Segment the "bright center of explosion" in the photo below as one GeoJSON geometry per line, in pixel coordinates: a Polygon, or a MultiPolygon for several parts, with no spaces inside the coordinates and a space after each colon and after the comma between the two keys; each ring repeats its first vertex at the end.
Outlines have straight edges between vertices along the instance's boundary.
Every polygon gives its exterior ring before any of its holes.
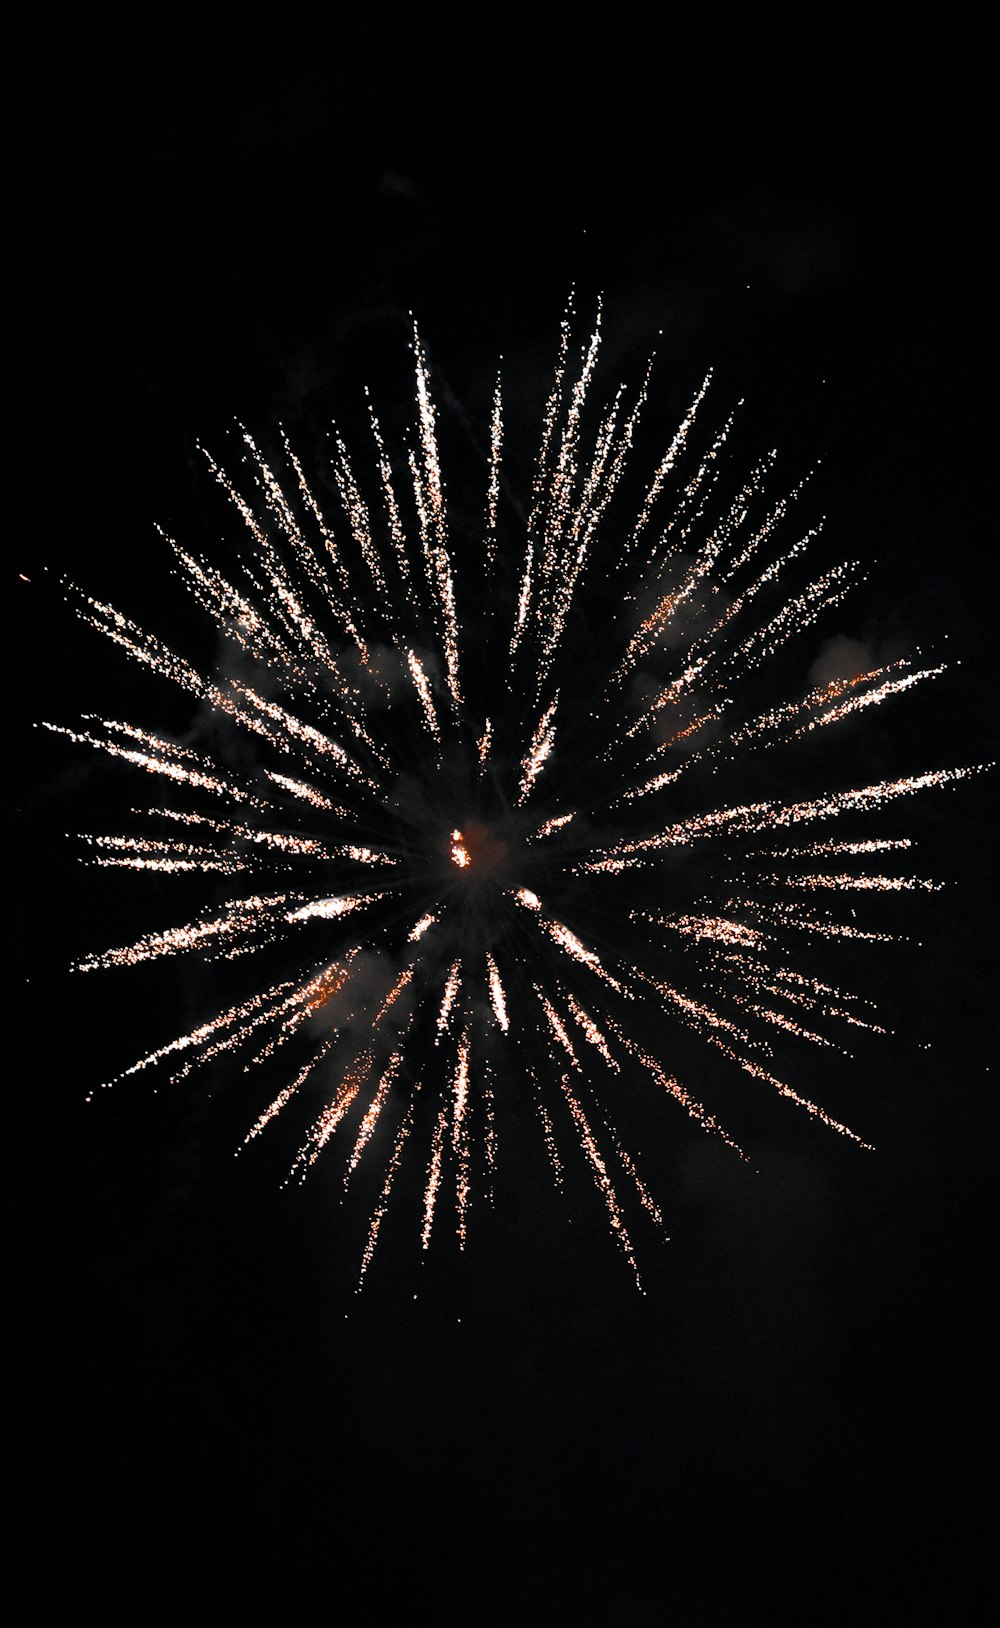
{"type": "Polygon", "coordinates": [[[452,863],[461,870],[484,875],[495,873],[503,864],[508,854],[508,844],[483,823],[472,821],[466,823],[462,830],[454,829],[451,834],[450,855],[452,863]]]}

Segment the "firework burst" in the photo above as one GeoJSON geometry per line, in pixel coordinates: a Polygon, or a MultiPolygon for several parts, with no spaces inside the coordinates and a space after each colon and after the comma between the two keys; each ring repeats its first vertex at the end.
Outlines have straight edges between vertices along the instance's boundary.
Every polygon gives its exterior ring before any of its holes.
{"type": "Polygon", "coordinates": [[[192,919],[85,956],[79,970],[123,968],[169,956],[242,959],[245,996],[137,1060],[125,1075],[158,1068],[176,1078],[231,1054],[249,1070],[283,1052],[282,1083],[247,1126],[248,1144],[282,1113],[301,1114],[296,1180],[339,1143],[345,1185],[362,1160],[381,1160],[381,1180],[360,1265],[364,1278],[404,1159],[423,1170],[416,1229],[425,1250],[448,1214],[463,1246],[475,1206],[492,1195],[498,1156],[496,1102],[505,1093],[531,1104],[558,1183],[570,1157],[589,1167],[614,1235],[638,1280],[631,1214],[663,1218],[608,1112],[621,1091],[659,1093],[741,1152],[672,1061],[687,1030],[730,1077],[778,1094],[840,1134],[866,1144],[778,1073],[777,1044],[838,1049],[853,1030],[882,1031],[870,1001],[814,974],[810,949],[833,940],[888,940],[854,914],[860,894],[932,888],[907,868],[908,838],[858,835],[858,818],[975,772],[959,766],[790,797],[780,768],[790,750],[943,671],[899,658],[767,702],[784,649],[844,597],[857,573],[849,563],[808,573],[806,556],[817,530],[791,530],[795,493],[772,496],[773,455],[740,476],[723,454],[733,420],[702,436],[707,378],[648,478],[637,484],[632,457],[651,378],[593,408],[601,323],[578,354],[567,316],[525,505],[506,484],[501,382],[493,398],[475,562],[467,534],[456,548],[429,368],[415,336],[416,418],[407,446],[390,447],[372,410],[370,448],[360,461],[335,433],[327,492],[285,439],[267,455],[246,432],[239,476],[208,464],[239,517],[246,543],[229,574],[170,538],[183,581],[217,627],[225,658],[206,672],[109,605],[68,588],[83,620],[183,690],[253,751],[208,750],[114,718],[46,726],[147,772],[164,790],[137,833],[83,836],[88,864],[205,878],[207,906],[192,919]],[[764,767],[767,795],[739,796],[764,767]]]}

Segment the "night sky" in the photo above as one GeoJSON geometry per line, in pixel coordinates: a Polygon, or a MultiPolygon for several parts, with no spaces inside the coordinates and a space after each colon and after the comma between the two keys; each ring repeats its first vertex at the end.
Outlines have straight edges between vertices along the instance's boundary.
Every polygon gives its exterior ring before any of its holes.
{"type": "Polygon", "coordinates": [[[13,1265],[26,1284],[32,1431],[24,1482],[54,1555],[71,1556],[75,1595],[141,1621],[147,1601],[265,1620],[341,1620],[357,1601],[371,1621],[623,1624],[909,1620],[921,1601],[939,1621],[968,1621],[988,1537],[981,1492],[989,1393],[996,1127],[990,1058],[996,971],[989,780],[907,801],[872,824],[919,839],[917,867],[948,886],[881,916],[913,939],[856,965],[897,1036],[796,1084],[843,1114],[877,1149],[867,1154],[780,1102],[748,1099],[739,1128],[749,1168],[681,1114],[661,1116],[643,1150],[667,1219],[668,1247],[645,1238],[646,1296],[637,1295],[586,1177],[562,1199],[518,1140],[463,1260],[446,1242],[421,1265],[412,1212],[389,1217],[365,1294],[354,1295],[359,1229],[321,1163],[305,1188],[287,1188],[263,1138],[251,1160],[232,1157],[247,1124],[237,1076],[199,1076],[154,1094],[149,1075],[85,1105],[93,1085],[204,1014],[192,972],[164,961],[155,976],[68,974],[71,959],[173,920],[168,887],[80,867],[65,831],[122,829],[149,787],[31,724],[91,711],[180,728],[177,698],[76,622],[56,589],[62,572],[169,637],[186,615],[153,522],[210,549],[216,515],[195,442],[224,451],[234,421],[309,437],[370,385],[387,418],[408,413],[409,311],[419,319],[445,421],[475,443],[502,352],[527,426],[536,423],[570,286],[584,322],[602,291],[607,314],[603,387],[636,377],[654,343],[662,359],[664,440],[710,365],[720,405],[745,397],[745,445],[778,448],[791,480],[813,467],[812,513],[827,515],[822,559],[861,558],[868,580],[811,636],[810,655],[836,636],[955,661],[946,679],[888,707],[857,733],[865,777],[988,760],[995,732],[994,492],[987,483],[985,203],[975,94],[945,120],[910,59],[814,84],[695,85],[685,63],[612,73],[597,60],[557,91],[544,73],[410,79],[347,45],[308,68],[221,70],[217,57],[119,79],[94,69],[51,103],[52,148],[38,148],[24,195],[29,348],[25,450],[15,486],[33,496],[9,540],[27,766],[15,816],[15,1005],[13,1265]]]}

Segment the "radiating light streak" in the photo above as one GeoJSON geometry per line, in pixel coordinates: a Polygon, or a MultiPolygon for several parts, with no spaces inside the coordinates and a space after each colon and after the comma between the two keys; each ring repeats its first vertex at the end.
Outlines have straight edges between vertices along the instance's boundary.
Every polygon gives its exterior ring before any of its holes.
{"type": "Polygon", "coordinates": [[[736,1061],[739,1067],[752,1076],[769,1084],[782,1096],[794,1102],[832,1129],[857,1143],[868,1151],[872,1151],[871,1144],[864,1142],[860,1136],[848,1127],[835,1119],[819,1106],[796,1092],[784,1082],[777,1078],[755,1061],[739,1055],[722,1040],[713,1037],[716,1044],[736,1061]]]}
{"type": "Polygon", "coordinates": [[[610,1050],[606,1038],[598,1026],[577,1000],[571,991],[565,991],[566,999],[576,1021],[588,1041],[602,1056],[610,1069],[616,1073],[620,1073],[620,1066],[610,1050]]]}
{"type": "MultiPolygon", "coordinates": [[[[488,1204],[492,1206],[495,1202],[495,1192],[498,1146],[494,1093],[490,1086],[484,1084],[483,1097],[485,1125],[484,1134],[484,1147],[487,1185],[484,1196],[488,1204]]],[[[488,1066],[484,1070],[484,1079],[490,1078],[488,1066]]]]}
{"type": "Polygon", "coordinates": [[[610,1023],[609,1027],[624,1049],[646,1069],[663,1089],[684,1107],[689,1116],[701,1124],[704,1129],[717,1133],[745,1162],[747,1157],[743,1150],[724,1129],[712,1114],[674,1077],[668,1074],[660,1063],[635,1042],[616,1024],[610,1023]]]}
{"type": "Polygon", "coordinates": [[[413,967],[407,967],[399,976],[386,996],[375,1017],[372,1021],[372,1027],[376,1026],[395,1002],[406,987],[410,984],[413,977],[413,967]]]}
{"type": "Polygon", "coordinates": [[[887,892],[910,891],[917,889],[928,891],[938,891],[943,884],[920,878],[883,875],[842,873],[834,874],[809,873],[799,875],[791,874],[780,876],[761,876],[758,880],[766,885],[776,885],[815,890],[834,890],[839,892],[855,890],[887,892]]]}
{"type": "Polygon", "coordinates": [[[564,1026],[558,1014],[540,987],[536,985],[535,991],[545,1012],[550,1029],[577,1069],[580,1067],[579,1060],[564,1026]]]}
{"type": "Polygon", "coordinates": [[[484,529],[484,549],[487,574],[492,578],[496,557],[497,509],[499,493],[499,475],[502,456],[503,440],[502,395],[501,379],[498,374],[495,390],[490,430],[490,455],[486,502],[486,513],[484,529]]]}
{"type": "Polygon", "coordinates": [[[491,1002],[497,1022],[502,1030],[506,1033],[510,1028],[507,1012],[505,993],[495,961],[491,953],[487,953],[488,978],[491,1002]]]}
{"type": "Polygon", "coordinates": [[[836,816],[846,812],[867,811],[898,796],[959,781],[984,770],[989,765],[972,765],[964,768],[941,770],[826,795],[814,800],[785,805],[769,802],[725,808],[678,823],[651,837],[615,846],[598,860],[586,862],[578,868],[582,871],[618,870],[642,862],[642,855],[709,836],[724,828],[734,832],[756,832],[836,816]]]}
{"type": "Polygon", "coordinates": [[[385,1105],[402,1060],[402,1054],[395,1050],[382,1074],[375,1094],[361,1121],[352,1151],[350,1155],[344,1180],[345,1188],[351,1175],[357,1167],[365,1148],[373,1135],[379,1118],[385,1105]]]}
{"type": "Polygon", "coordinates": [[[667,478],[672,471],[684,449],[698,410],[710,386],[712,375],[711,370],[705,378],[657,468],[626,547],[628,551],[634,548],[638,540],[647,529],[653,509],[664,488],[667,478]]]}
{"type": "Polygon", "coordinates": [[[542,824],[537,831],[530,835],[529,840],[537,840],[552,834],[570,823],[574,818],[574,814],[570,812],[550,819],[542,824]]]}
{"type": "Polygon", "coordinates": [[[810,932],[822,936],[873,942],[891,943],[899,941],[899,935],[858,928],[855,924],[804,916],[801,905],[794,903],[782,904],[765,902],[748,898],[740,901],[741,908],[763,920],[785,927],[810,932]]]}
{"type": "Polygon", "coordinates": [[[276,1116],[287,1104],[306,1080],[328,1056],[334,1043],[332,1038],[321,1044],[318,1050],[310,1057],[290,1083],[281,1090],[259,1117],[245,1137],[242,1145],[246,1145],[258,1135],[276,1116]]]}
{"type": "Polygon", "coordinates": [[[246,862],[235,855],[227,855],[212,848],[160,839],[131,838],[112,836],[93,836],[81,832],[80,839],[86,844],[113,852],[103,852],[87,863],[99,867],[117,867],[175,873],[184,871],[235,873],[247,868],[246,862]]]}
{"type": "Polygon", "coordinates": [[[906,850],[913,846],[912,838],[896,839],[873,839],[855,842],[831,839],[789,848],[752,850],[753,855],[771,858],[802,857],[842,854],[858,855],[880,853],[895,850],[906,850]]]}
{"type": "Polygon", "coordinates": [[[519,789],[518,806],[522,805],[527,799],[537,777],[551,753],[555,737],[555,733],[552,721],[558,704],[558,692],[540,719],[530,746],[522,762],[522,773],[519,789]]]}
{"type": "Polygon", "coordinates": [[[430,1159],[424,1193],[423,1210],[423,1222],[421,1236],[422,1247],[425,1251],[429,1246],[432,1226],[442,1174],[442,1164],[448,1119],[447,1106],[442,1106],[438,1114],[433,1134],[430,1159]]]}
{"type": "Polygon", "coordinates": [[[412,1130],[415,1107],[415,1097],[408,1107],[397,1132],[384,1182],[370,1222],[368,1235],[362,1256],[358,1286],[359,1293],[374,1254],[382,1222],[388,1209],[391,1187],[400,1166],[405,1145],[412,1130]]]}
{"type": "Polygon", "coordinates": [[[267,775],[275,784],[295,797],[315,807],[340,815],[342,810],[316,788],[307,783],[268,769],[267,775]]]}
{"type": "Polygon", "coordinates": [[[372,1052],[366,1051],[348,1070],[340,1084],[333,1100],[323,1111],[310,1130],[307,1140],[300,1149],[290,1174],[298,1174],[300,1180],[304,1180],[309,1168],[314,1164],[323,1148],[330,1139],[345,1116],[371,1071],[374,1060],[372,1052]]]}
{"type": "Polygon", "coordinates": [[[543,920],[541,926],[551,939],[572,958],[587,966],[613,988],[620,990],[622,986],[607,970],[596,953],[587,949],[573,933],[562,922],[543,920]]]}
{"type": "Polygon", "coordinates": [[[542,1129],[543,1140],[552,1170],[554,1183],[562,1191],[564,1184],[564,1173],[555,1138],[551,1117],[540,1097],[535,1103],[542,1129]]]}
{"type": "MultiPolygon", "coordinates": [[[[328,850],[320,840],[299,834],[256,829],[230,821],[214,819],[192,813],[166,809],[156,809],[148,811],[159,817],[190,825],[197,825],[253,845],[260,845],[288,855],[322,858],[330,857],[328,850]]],[[[337,814],[347,819],[347,811],[338,809],[337,814]]],[[[95,841],[110,841],[110,838],[99,838],[95,841]]],[[[125,839],[115,838],[116,843],[125,839]]]]}
{"type": "MultiPolygon", "coordinates": [[[[174,754],[180,754],[180,749],[165,741],[150,740],[154,750],[146,751],[126,747],[112,740],[105,740],[90,733],[45,723],[42,727],[81,743],[85,743],[148,772],[162,775],[179,783],[259,807],[265,806],[251,793],[229,777],[175,761],[174,754]]],[[[102,720],[107,728],[117,727],[102,720]]],[[[194,753],[184,753],[185,757],[194,758],[194,753]]]]}
{"type": "Polygon", "coordinates": [[[596,1183],[605,1201],[612,1230],[632,1269],[637,1287],[641,1290],[641,1281],[631,1241],[625,1224],[617,1194],[611,1181],[603,1158],[598,1148],[588,1121],[577,1099],[570,1088],[568,1077],[563,1073],[560,1082],[579,1136],[580,1142],[594,1173],[596,1183]]]}
{"type": "Polygon", "coordinates": [[[377,894],[319,899],[310,901],[296,910],[286,914],[285,919],[290,922],[298,922],[313,918],[328,919],[336,919],[351,913],[375,901],[380,896],[377,894]]]}
{"type": "Polygon", "coordinates": [[[730,945],[742,945],[753,947],[759,946],[765,937],[759,930],[723,917],[680,915],[672,917],[643,912],[633,912],[633,919],[642,919],[685,936],[730,945]]]}
{"type": "Polygon", "coordinates": [[[240,1002],[193,1030],[178,1037],[137,1060],[115,1079],[105,1082],[105,1088],[177,1053],[200,1047],[239,1020],[245,1020],[255,1014],[258,1022],[267,1021],[273,1014],[273,1002],[293,985],[294,980],[287,980],[262,993],[240,1002]]]}
{"type": "Polygon", "coordinates": [[[890,696],[900,693],[927,678],[941,675],[946,669],[942,664],[936,667],[908,673],[899,679],[885,681],[879,686],[859,694],[854,695],[834,706],[802,726],[798,733],[807,733],[817,728],[842,720],[852,713],[869,706],[879,704],[890,696]]]}
{"type": "Polygon", "coordinates": [[[268,913],[287,903],[287,895],[274,895],[265,897],[253,896],[231,902],[226,914],[206,921],[190,923],[155,934],[150,934],[128,945],[84,958],[76,964],[76,970],[86,971],[115,966],[133,965],[162,956],[190,952],[208,940],[244,934],[267,919],[268,913]]]}
{"type": "Polygon", "coordinates": [[[416,384],[422,461],[419,472],[415,462],[411,463],[415,486],[415,496],[421,520],[422,541],[431,584],[436,591],[436,602],[445,661],[447,685],[456,707],[461,706],[462,698],[459,680],[459,634],[456,610],[453,570],[447,547],[447,528],[444,489],[436,437],[435,410],[430,394],[428,370],[418,336],[415,329],[413,346],[416,365],[416,384]]]}
{"type": "Polygon", "coordinates": [[[441,736],[439,724],[429,683],[422,664],[413,649],[408,649],[406,654],[409,670],[422,707],[427,728],[436,741],[440,741],[441,736]]]}
{"type": "Polygon", "coordinates": [[[452,1142],[456,1163],[457,1234],[463,1250],[467,1239],[467,1219],[470,1194],[470,1161],[468,1116],[469,1104],[469,1032],[467,1028],[459,1043],[453,1083],[452,1142]]]}
{"type": "Polygon", "coordinates": [[[438,919],[434,914],[424,914],[416,923],[409,933],[408,938],[408,942],[417,942],[423,935],[438,919]]]}
{"type": "Polygon", "coordinates": [[[382,436],[378,419],[366,388],[365,393],[368,404],[373,435],[376,445],[383,500],[389,522],[391,539],[403,594],[409,604],[413,603],[410,571],[405,532],[393,483],[391,466],[382,436]]]}
{"type": "Polygon", "coordinates": [[[459,989],[461,973],[461,960],[456,960],[450,968],[445,984],[437,1020],[437,1027],[436,1044],[440,1043],[441,1038],[447,1028],[449,1016],[459,989]]]}

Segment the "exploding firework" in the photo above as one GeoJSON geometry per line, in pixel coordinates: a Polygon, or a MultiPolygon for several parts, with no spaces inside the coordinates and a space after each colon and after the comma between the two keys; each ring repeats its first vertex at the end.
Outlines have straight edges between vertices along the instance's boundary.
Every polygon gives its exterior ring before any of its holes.
{"type": "Polygon", "coordinates": [[[68,587],[81,618],[212,713],[214,750],[108,717],[46,726],[155,776],[164,793],[131,834],[85,835],[89,864],[205,879],[206,907],[192,919],[82,958],[80,971],[123,968],[175,955],[240,962],[244,995],[135,1061],[120,1078],[157,1068],[176,1078],[228,1056],[251,1070],[282,1053],[281,1087],[248,1114],[247,1144],[280,1115],[301,1115],[302,1137],[290,1174],[303,1179],[336,1137],[345,1184],[363,1159],[379,1161],[379,1185],[360,1266],[363,1280],[403,1161],[422,1171],[416,1229],[425,1250],[447,1211],[464,1247],[474,1206],[493,1191],[501,1097],[531,1105],[557,1181],[571,1156],[589,1168],[614,1234],[638,1281],[631,1211],[663,1220],[610,1111],[623,1092],[661,1094],[741,1153],[675,1063],[687,1030],[723,1072],[784,1097],[847,1138],[863,1139],[778,1074],[777,1044],[840,1049],[852,1029],[882,1032],[870,1000],[815,975],[813,950],[835,941],[889,939],[854,914],[860,894],[930,888],[934,883],[903,871],[908,838],[858,835],[858,820],[911,793],[960,781],[973,767],[946,768],[809,794],[780,768],[819,734],[943,671],[896,658],[773,698],[784,649],[845,596],[857,571],[845,563],[810,575],[803,565],[817,529],[790,532],[796,491],[772,497],[773,455],[740,474],[723,455],[733,419],[703,437],[707,378],[647,479],[636,482],[633,453],[651,379],[593,409],[600,323],[578,355],[567,316],[524,504],[507,484],[500,380],[489,425],[475,563],[466,519],[456,548],[428,364],[415,336],[416,408],[412,438],[397,452],[370,409],[371,451],[360,462],[335,433],[330,476],[308,473],[288,439],[267,455],[246,432],[239,476],[207,461],[244,528],[240,557],[228,572],[169,538],[185,584],[216,625],[223,655],[207,672],[112,607],[68,587]]]}

